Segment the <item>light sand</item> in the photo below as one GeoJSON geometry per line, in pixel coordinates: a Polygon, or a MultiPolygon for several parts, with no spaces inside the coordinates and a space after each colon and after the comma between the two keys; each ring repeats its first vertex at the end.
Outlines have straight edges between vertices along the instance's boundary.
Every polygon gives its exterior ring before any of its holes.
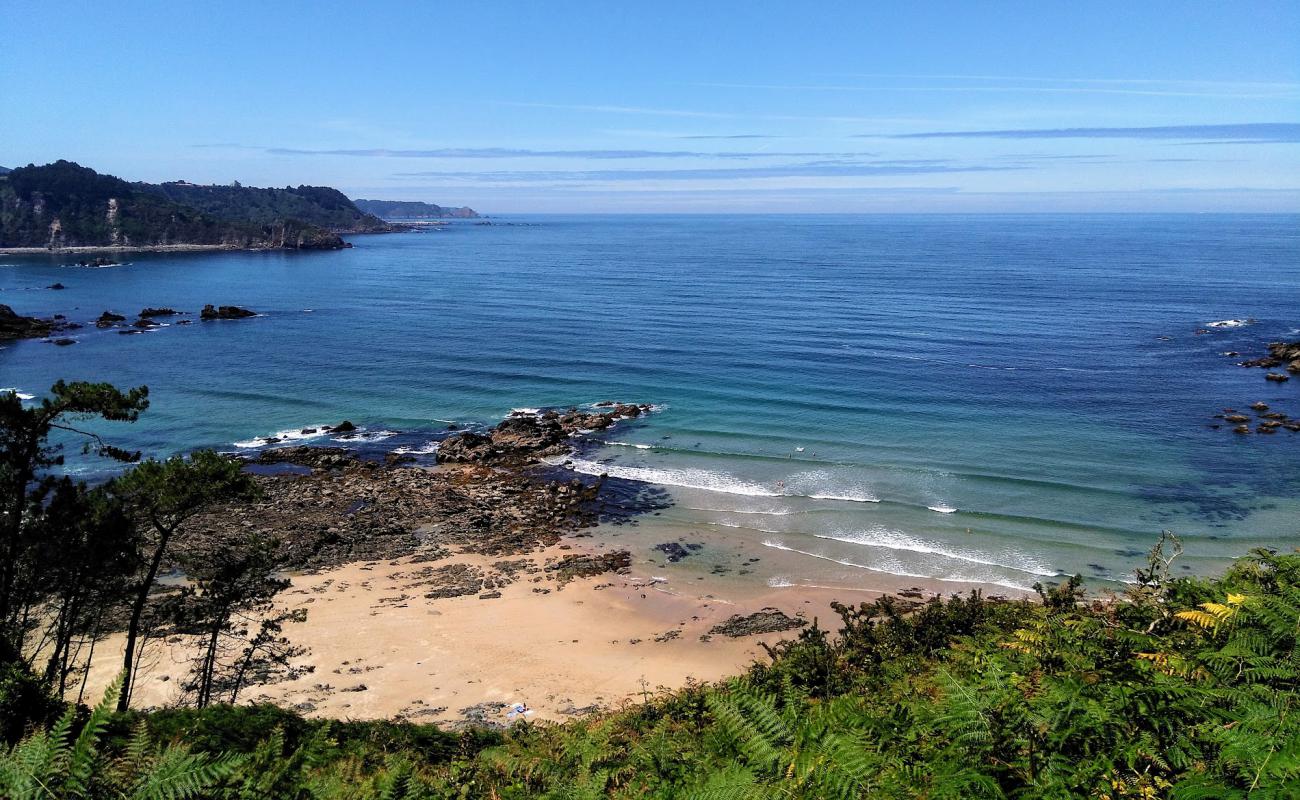
{"type": "MultiPolygon", "coordinates": [[[[296,680],[247,689],[240,701],[267,700],[318,716],[364,719],[403,716],[412,720],[450,722],[463,719],[463,710],[481,703],[526,703],[538,718],[558,720],[588,706],[615,707],[661,689],[681,687],[691,681],[714,681],[740,672],[756,658],[764,657],[759,641],[773,642],[796,632],[730,639],[719,635],[700,641],[717,622],[772,605],[792,615],[827,617],[830,596],[757,587],[758,594],[743,599],[674,594],[652,579],[612,575],[576,580],[559,590],[550,578],[535,583],[531,574],[501,589],[501,598],[464,597],[425,599],[429,586],[412,586],[411,571],[432,565],[397,562],[352,564],[316,574],[299,576],[280,598],[284,606],[308,608],[308,621],[287,627],[290,639],[311,649],[304,662],[315,666],[315,673],[296,680]]],[[[133,701],[135,708],[177,704],[192,642],[157,642],[147,648],[133,701]]],[[[92,699],[117,672],[124,637],[117,634],[99,644],[88,685],[92,699]]],[[[459,555],[432,564],[485,564],[496,559],[459,555]]],[[[486,719],[505,722],[505,712],[492,708],[486,719]]],[[[554,548],[533,558],[559,555],[554,548]]]]}

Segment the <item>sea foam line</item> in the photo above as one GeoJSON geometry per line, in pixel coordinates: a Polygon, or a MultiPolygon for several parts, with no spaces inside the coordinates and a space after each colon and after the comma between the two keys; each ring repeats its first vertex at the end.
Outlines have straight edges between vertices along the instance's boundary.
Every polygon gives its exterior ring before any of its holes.
{"type": "Polygon", "coordinates": [[[606,474],[613,477],[647,483],[750,496],[769,497],[780,497],[781,493],[757,484],[740,480],[728,475],[695,468],[668,468],[664,469],[599,463],[585,459],[569,457],[556,457],[544,460],[553,466],[565,466],[581,474],[595,475],[606,474]]]}
{"type": "Polygon", "coordinates": [[[311,425],[290,429],[282,430],[268,436],[233,442],[234,447],[245,449],[249,449],[282,443],[288,441],[301,441],[324,437],[330,433],[329,426],[316,426],[311,425]],[[314,429],[312,433],[303,433],[303,431],[314,429]],[[270,441],[274,439],[279,441],[270,441]]]}
{"type": "Polygon", "coordinates": [[[1056,577],[1060,575],[1059,571],[1047,569],[1044,565],[1028,561],[1018,564],[1010,564],[988,559],[968,551],[955,550],[905,534],[899,531],[877,526],[868,530],[849,534],[814,534],[816,538],[885,549],[939,556],[968,563],[991,566],[1044,577],[1056,577]]]}
{"type": "Polygon", "coordinates": [[[0,389],[0,393],[7,392],[13,392],[21,401],[29,401],[35,399],[35,395],[30,394],[13,387],[0,389]]]}
{"type": "Polygon", "coordinates": [[[796,549],[774,541],[763,541],[763,545],[771,548],[828,561],[842,565],[890,575],[956,583],[995,585],[1019,591],[1031,591],[1031,587],[1027,587],[1010,581],[980,578],[944,577],[915,573],[899,570],[891,570],[839,559],[824,555],[796,549]]]}

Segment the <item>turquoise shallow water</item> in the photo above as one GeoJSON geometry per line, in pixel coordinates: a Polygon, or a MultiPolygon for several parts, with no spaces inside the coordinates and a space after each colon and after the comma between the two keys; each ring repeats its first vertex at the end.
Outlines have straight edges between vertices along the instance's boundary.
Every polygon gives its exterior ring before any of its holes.
{"type": "MultiPolygon", "coordinates": [[[[68,258],[0,256],[0,301],[24,313],[63,313],[76,320],[164,305],[195,311],[207,302],[249,306],[264,315],[247,321],[175,326],[136,336],[83,328],[72,348],[25,341],[0,349],[0,385],[36,394],[60,377],[150,385],[154,406],[137,425],[112,429],[118,441],[160,455],[204,445],[230,449],[276,432],[352,419],[372,443],[428,452],[447,422],[487,426],[515,408],[576,405],[608,398],[656,403],[660,411],[584,444],[571,467],[665,485],[676,504],[644,524],[745,540],[784,552],[779,582],[869,583],[878,572],[1025,586],[1044,576],[1079,571],[1103,581],[1123,578],[1164,527],[1178,531],[1188,543],[1187,567],[1208,572],[1252,546],[1300,545],[1300,434],[1240,437],[1207,427],[1211,413],[1261,400],[1300,417],[1300,380],[1272,385],[1219,353],[1260,351],[1266,341],[1300,334],[1300,218],[1292,216],[535,217],[518,226],[453,225],[446,231],[355,238],[356,248],[340,252],[137,255],[124,267],[71,268],[68,258]],[[1208,322],[1240,318],[1256,322],[1196,335],[1208,322]]],[[[74,460],[74,467],[92,475],[103,465],[74,460]]]]}

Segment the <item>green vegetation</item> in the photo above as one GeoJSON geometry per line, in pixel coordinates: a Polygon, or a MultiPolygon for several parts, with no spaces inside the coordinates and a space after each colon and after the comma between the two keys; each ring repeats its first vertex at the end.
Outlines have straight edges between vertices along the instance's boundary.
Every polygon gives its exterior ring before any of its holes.
{"type": "Polygon", "coordinates": [[[417,201],[396,201],[360,199],[354,201],[357,208],[365,212],[384,219],[427,219],[450,218],[476,218],[480,216],[470,207],[445,207],[434,204],[417,201]]]}
{"type": "Polygon", "coordinates": [[[62,160],[43,166],[28,165],[0,175],[0,247],[215,245],[246,248],[335,248],[344,246],[336,233],[382,231],[391,229],[386,223],[358,209],[343,194],[327,187],[264,189],[236,186],[202,186],[179,182],[156,185],[129,182],[62,160]]]}
{"type": "Polygon", "coordinates": [[[237,186],[199,185],[181,182],[170,182],[156,185],[134,184],[140,188],[214,217],[270,225],[280,220],[290,219],[339,232],[377,232],[390,230],[389,225],[371,214],[363,211],[341,192],[329,187],[298,186],[281,189],[237,186]]]}
{"type": "MultiPolygon", "coordinates": [[[[80,640],[94,640],[87,613],[69,611],[68,577],[34,580],[31,568],[13,569],[6,658],[0,660],[0,717],[9,748],[0,747],[0,796],[42,798],[156,797],[251,798],[767,798],[1300,798],[1300,555],[1255,550],[1217,579],[1173,577],[1178,540],[1163,536],[1123,597],[1088,600],[1078,578],[1040,589],[1040,603],[966,595],[909,606],[894,598],[836,608],[841,623],[835,635],[815,625],[769,650],[767,659],[725,684],[666,692],[636,706],[558,725],[522,722],[507,730],[444,731],[410,723],[308,720],[286,709],[218,704],[239,692],[227,672],[194,672],[193,708],[115,712],[120,688],[115,686],[93,711],[57,700],[67,678],[29,655],[37,630],[58,630],[60,616],[80,640]],[[34,614],[40,604],[59,613],[34,614]]],[[[243,491],[206,456],[155,464],[97,492],[25,471],[29,463],[56,465],[39,427],[64,426],[73,413],[128,421],[143,408],[144,394],[88,384],[60,384],[40,407],[18,410],[5,398],[0,474],[11,491],[28,474],[16,535],[6,546],[26,565],[43,537],[60,535],[78,564],[104,555],[76,543],[108,536],[123,513],[141,528],[143,508],[162,515],[243,491]],[[172,486],[183,474],[207,487],[172,486]]],[[[257,658],[254,632],[232,633],[234,615],[261,610],[277,584],[267,569],[272,542],[234,543],[226,558],[196,560],[187,602],[195,632],[236,637],[235,657],[257,658]]],[[[88,588],[80,607],[132,602],[131,581],[107,581],[88,588]]],[[[127,574],[139,579],[148,548],[136,546],[127,574]]],[[[161,517],[147,539],[154,543],[175,517],[161,517]]]]}

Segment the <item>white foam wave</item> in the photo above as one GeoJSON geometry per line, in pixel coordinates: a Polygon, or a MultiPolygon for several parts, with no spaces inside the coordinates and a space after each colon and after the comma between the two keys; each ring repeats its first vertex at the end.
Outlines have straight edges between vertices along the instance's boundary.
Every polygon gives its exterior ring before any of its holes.
{"type": "Polygon", "coordinates": [[[812,494],[806,496],[812,499],[870,503],[877,503],[881,502],[879,498],[866,494],[848,493],[850,494],[812,494]]]}
{"type": "Polygon", "coordinates": [[[944,514],[948,514],[955,513],[958,509],[949,506],[941,505],[936,505],[934,506],[927,506],[928,510],[944,514]]]}
{"type": "Polygon", "coordinates": [[[339,436],[334,439],[335,441],[358,442],[362,442],[367,443],[381,441],[392,437],[398,435],[398,431],[384,430],[376,431],[360,431],[339,436]]]}
{"type": "Polygon", "coordinates": [[[232,443],[236,448],[249,449],[287,442],[308,440],[323,437],[329,434],[329,426],[308,426],[283,430],[270,435],[232,443]],[[309,434],[303,431],[311,431],[309,434]]]}
{"type": "Polygon", "coordinates": [[[653,449],[654,445],[635,443],[612,441],[606,441],[602,444],[609,446],[627,447],[644,450],[648,450],[653,449]]]}
{"type": "Polygon", "coordinates": [[[749,525],[717,521],[704,522],[704,524],[714,526],[757,531],[762,533],[775,534],[783,533],[783,531],[761,528],[749,525]]]}
{"type": "Polygon", "coordinates": [[[0,389],[0,393],[7,392],[13,392],[20,400],[27,401],[35,399],[35,395],[23,392],[16,388],[12,387],[0,389]]]}
{"type": "Polygon", "coordinates": [[[1031,591],[1032,587],[994,577],[936,576],[910,572],[900,569],[888,569],[835,558],[790,547],[776,541],[764,541],[763,545],[771,548],[802,555],[843,565],[896,576],[957,583],[993,585],[1025,592],[1031,591]]]}
{"type": "Polygon", "coordinates": [[[784,494],[803,496],[818,500],[876,503],[881,501],[876,496],[863,488],[857,487],[827,489],[828,486],[834,487],[838,478],[825,470],[811,470],[791,476],[786,482],[787,486],[784,494]]]}
{"type": "Polygon", "coordinates": [[[431,455],[436,453],[440,442],[433,441],[420,446],[405,446],[396,448],[392,451],[397,454],[408,455],[431,455]]]}
{"type": "Polygon", "coordinates": [[[783,516],[797,514],[802,512],[790,509],[774,510],[742,509],[727,509],[703,507],[683,506],[688,510],[718,513],[737,514],[751,514],[760,515],[783,516]]]}
{"type": "Polygon", "coordinates": [[[770,588],[786,588],[795,586],[796,584],[784,576],[774,576],[768,579],[767,584],[770,588]]]}
{"type": "Polygon", "coordinates": [[[1229,319],[1227,320],[1212,321],[1206,324],[1206,327],[1215,328],[1234,328],[1256,323],[1255,319],[1229,319]]]}
{"type": "Polygon", "coordinates": [[[536,415],[541,412],[541,408],[524,407],[510,409],[510,415],[536,415]]]}
{"type": "Polygon", "coordinates": [[[1031,559],[1024,559],[1017,563],[1007,563],[993,560],[973,551],[952,548],[881,526],[876,526],[868,530],[849,533],[816,534],[816,538],[838,541],[865,546],[932,555],[973,564],[996,567],[1039,576],[1053,577],[1060,574],[1031,559]]]}
{"type": "Polygon", "coordinates": [[[555,457],[546,461],[554,466],[566,465],[575,472],[591,475],[607,474],[613,477],[655,484],[750,496],[773,497],[781,496],[779,492],[760,485],[735,478],[727,474],[694,468],[659,468],[606,464],[578,458],[555,457]]]}

